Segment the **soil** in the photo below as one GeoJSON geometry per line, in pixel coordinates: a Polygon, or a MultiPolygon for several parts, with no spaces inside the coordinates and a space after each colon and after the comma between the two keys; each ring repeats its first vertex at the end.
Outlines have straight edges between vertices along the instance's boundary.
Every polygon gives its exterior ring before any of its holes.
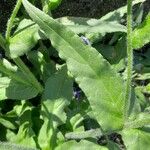
{"type": "Polygon", "coordinates": [[[60,6],[59,8],[54,11],[54,16],[59,17],[63,16],[67,16],[88,17],[92,17],[97,18],[104,15],[104,14],[126,4],[126,0],[63,0],[63,2],[60,6]]]}
{"type": "Polygon", "coordinates": [[[0,0],[0,33],[4,33],[5,27],[6,29],[6,25],[8,18],[9,18],[12,11],[16,2],[16,0],[0,0]]]}
{"type": "MultiPolygon", "coordinates": [[[[126,0],[63,0],[62,4],[55,10],[52,12],[54,17],[57,18],[57,17],[68,16],[85,17],[89,17],[98,18],[109,12],[126,4],[126,0]]],[[[0,0],[0,32],[3,32],[3,34],[6,27],[6,24],[9,17],[16,2],[16,0],[0,0]]],[[[150,0],[147,0],[146,4],[145,2],[145,10],[149,11],[150,9],[150,0]]]]}

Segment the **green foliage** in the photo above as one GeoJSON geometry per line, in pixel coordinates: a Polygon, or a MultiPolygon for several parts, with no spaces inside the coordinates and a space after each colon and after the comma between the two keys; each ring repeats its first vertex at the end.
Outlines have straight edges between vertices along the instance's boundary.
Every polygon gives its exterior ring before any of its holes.
{"type": "Polygon", "coordinates": [[[16,57],[21,56],[26,53],[34,47],[40,38],[38,34],[39,27],[36,25],[31,20],[23,19],[25,20],[21,21],[16,31],[13,36],[9,39],[9,54],[11,58],[18,58],[16,57]]]}
{"type": "Polygon", "coordinates": [[[132,129],[124,130],[122,134],[124,141],[126,145],[126,147],[128,150],[132,150],[143,149],[148,150],[149,148],[149,138],[150,140],[149,128],[144,128],[142,129],[132,129]]]}
{"type": "Polygon", "coordinates": [[[78,21],[77,18],[73,17],[64,17],[62,18],[56,19],[60,22],[69,28],[69,29],[78,34],[81,33],[83,34],[88,33],[98,33],[104,35],[107,33],[118,32],[126,32],[126,27],[118,23],[113,21],[109,22],[105,21],[100,21],[96,19],[94,19],[80,18],[78,21]]]}
{"type": "Polygon", "coordinates": [[[22,1],[25,7],[29,14],[32,18],[41,28],[46,34],[46,35],[51,41],[53,45],[59,52],[62,58],[66,59],[68,68],[71,73],[72,73],[82,89],[85,93],[89,100],[92,108],[94,112],[97,119],[105,131],[111,131],[119,129],[123,127],[123,112],[124,100],[123,88],[123,84],[119,76],[112,70],[110,66],[103,58],[95,49],[90,47],[83,44],[79,37],[60,24],[56,22],[50,17],[31,5],[26,1],[22,1]],[[94,93],[90,91],[90,87],[93,87],[94,93]],[[107,117],[107,120],[102,120],[103,116],[107,117]],[[109,122],[113,122],[110,127],[109,122]],[[116,85],[115,88],[111,85],[116,85]],[[70,41],[70,36],[72,38],[70,41]],[[113,123],[114,119],[116,121],[113,123]],[[113,112],[113,116],[111,115],[113,112]]]}
{"type": "Polygon", "coordinates": [[[38,90],[32,86],[32,85],[26,77],[25,75],[20,72],[21,71],[11,65],[7,60],[2,60],[4,61],[0,61],[0,67],[1,71],[7,76],[1,77],[1,81],[0,89],[1,93],[0,96],[0,100],[3,100],[7,98],[14,99],[22,100],[23,99],[29,99],[34,97],[38,94],[38,90]]]}
{"type": "Polygon", "coordinates": [[[63,66],[62,69],[52,76],[46,81],[45,90],[43,97],[42,105],[41,114],[43,118],[44,122],[41,129],[39,133],[38,140],[39,144],[42,149],[43,150],[49,150],[54,149],[55,146],[56,148],[56,142],[57,134],[58,130],[57,127],[62,124],[65,123],[66,119],[66,114],[65,116],[64,108],[69,104],[72,97],[72,80],[68,77],[66,73],[67,70],[65,66],[63,66]],[[54,84],[55,86],[55,87],[53,86],[54,84]]]}
{"type": "Polygon", "coordinates": [[[10,150],[36,150],[38,149],[26,148],[25,146],[21,146],[19,145],[6,142],[0,142],[0,149],[3,150],[7,150],[5,149],[10,150]]]}
{"type": "MultiPolygon", "coordinates": [[[[111,21],[111,20],[115,21],[120,22],[122,18],[127,12],[127,6],[124,6],[107,14],[100,19],[101,20],[106,20],[111,21]]],[[[135,0],[131,3],[134,3],[131,5],[136,5],[136,4],[145,2],[147,0],[135,0]]]]}
{"type": "Polygon", "coordinates": [[[144,45],[149,43],[150,41],[150,12],[145,19],[142,24],[141,24],[133,31],[132,44],[134,49],[138,49],[144,46],[144,45]]]}
{"type": "Polygon", "coordinates": [[[52,10],[59,6],[62,0],[49,0],[49,3],[48,4],[50,9],[52,10]]]}
{"type": "Polygon", "coordinates": [[[41,0],[41,4],[36,0],[26,1],[28,0],[17,0],[17,3],[9,21],[6,31],[6,38],[0,34],[0,74],[0,150],[62,150],[67,149],[74,150],[78,149],[113,150],[127,149],[132,150],[141,149],[148,150],[150,146],[149,142],[150,108],[150,64],[150,50],[148,46],[142,47],[149,42],[149,13],[145,19],[146,14],[143,9],[143,4],[146,0],[137,0],[133,1],[134,8],[133,17],[131,21],[131,0],[128,1],[128,12],[126,5],[109,13],[99,19],[76,17],[64,17],[53,19],[53,10],[60,4],[61,0],[57,1],[41,0]],[[132,47],[140,49],[142,51],[132,51],[132,47]],[[32,4],[36,5],[43,9],[43,12],[34,6],[32,4]],[[131,33],[132,29],[131,22],[134,28],[133,35],[131,33]],[[19,11],[22,2],[24,7],[19,11]],[[125,17],[127,13],[128,18],[127,23],[125,17]],[[17,23],[14,21],[18,15],[17,23]],[[141,18],[145,18],[143,22],[141,18]],[[127,28],[124,26],[128,24],[127,28]],[[141,5],[135,5],[140,3],[141,5]],[[27,12],[26,14],[24,8],[27,12]]]}
{"type": "Polygon", "coordinates": [[[70,142],[65,142],[65,143],[56,148],[56,150],[67,150],[65,149],[72,150],[76,150],[77,148],[85,150],[83,149],[89,149],[90,146],[90,149],[100,150],[98,149],[104,150],[108,150],[108,149],[102,146],[100,146],[97,144],[91,143],[93,142],[86,141],[82,141],[78,143],[74,141],[68,141],[70,142]]]}

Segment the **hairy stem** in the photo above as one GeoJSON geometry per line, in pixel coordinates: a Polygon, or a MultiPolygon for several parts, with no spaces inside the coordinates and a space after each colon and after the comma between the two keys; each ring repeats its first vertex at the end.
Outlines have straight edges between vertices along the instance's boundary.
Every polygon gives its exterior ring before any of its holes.
{"type": "MultiPolygon", "coordinates": [[[[21,70],[28,79],[29,79],[30,83],[32,83],[34,87],[38,89],[40,93],[41,92],[43,91],[43,87],[42,86],[38,81],[36,78],[29,69],[20,58],[16,58],[14,59],[13,59],[16,64],[21,70]]],[[[22,0],[17,0],[16,6],[15,7],[9,20],[7,25],[6,36],[6,41],[8,41],[10,37],[11,30],[14,22],[14,20],[18,12],[22,2],[22,0]]],[[[5,51],[7,51],[7,48],[5,48],[5,51]]]]}
{"type": "Polygon", "coordinates": [[[75,132],[71,132],[66,134],[65,137],[65,138],[70,140],[73,139],[71,140],[83,139],[93,137],[99,137],[103,135],[101,130],[99,129],[91,129],[91,130],[83,132],[77,132],[79,133],[75,132]]]}
{"type": "Polygon", "coordinates": [[[16,16],[20,8],[22,1],[23,0],[17,0],[17,2],[13,11],[9,20],[8,21],[7,25],[6,34],[5,33],[6,40],[8,40],[10,36],[12,27],[13,27],[13,23],[16,16]]]}
{"type": "Polygon", "coordinates": [[[132,0],[127,0],[127,56],[128,60],[127,71],[127,78],[126,87],[125,102],[125,117],[126,121],[128,117],[128,112],[130,103],[131,93],[131,88],[132,76],[133,60],[133,56],[132,41],[132,0]]]}

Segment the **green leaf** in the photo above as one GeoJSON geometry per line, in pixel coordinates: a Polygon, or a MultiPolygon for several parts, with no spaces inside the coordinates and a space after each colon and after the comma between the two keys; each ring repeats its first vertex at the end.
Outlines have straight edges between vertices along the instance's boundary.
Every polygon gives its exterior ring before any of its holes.
{"type": "Polygon", "coordinates": [[[34,97],[38,94],[38,90],[31,85],[27,85],[17,82],[13,80],[11,80],[8,87],[6,89],[6,94],[7,98],[14,99],[22,100],[23,99],[30,99],[34,97]]]}
{"type": "Polygon", "coordinates": [[[8,120],[4,118],[3,119],[1,115],[0,118],[0,124],[1,124],[7,128],[12,129],[16,129],[15,125],[8,120]]]}
{"type": "Polygon", "coordinates": [[[48,5],[49,3],[49,8],[52,10],[56,9],[60,4],[62,0],[47,0],[49,1],[48,5]]]}
{"type": "Polygon", "coordinates": [[[4,73],[6,75],[10,77],[1,77],[0,80],[0,100],[3,100],[8,98],[11,99],[15,99],[19,100],[28,99],[35,97],[39,92],[28,80],[24,75],[24,74],[20,72],[17,68],[11,65],[8,61],[5,60],[1,61],[0,62],[0,72],[4,73]]]}
{"type": "Polygon", "coordinates": [[[43,149],[41,150],[50,150],[54,148],[56,144],[56,139],[57,129],[58,125],[65,123],[66,119],[66,114],[65,116],[64,108],[69,104],[72,97],[72,80],[68,77],[67,72],[66,66],[64,67],[63,65],[62,69],[55,74],[50,77],[47,81],[45,87],[45,89],[43,97],[42,107],[41,114],[43,118],[44,122],[44,123],[40,131],[38,139],[40,147],[43,149]]]}
{"type": "Polygon", "coordinates": [[[150,42],[150,13],[149,13],[143,23],[133,31],[132,38],[132,45],[134,49],[139,49],[145,45],[146,44],[150,42]]]}
{"type": "Polygon", "coordinates": [[[101,146],[97,144],[93,143],[89,141],[83,140],[79,141],[81,142],[71,141],[66,142],[63,144],[58,146],[55,150],[67,150],[65,149],[70,150],[78,150],[76,149],[84,150],[88,150],[90,148],[92,150],[107,150],[109,149],[103,146],[101,146]]]}
{"type": "Polygon", "coordinates": [[[0,77],[0,84],[1,82],[0,89],[0,100],[3,100],[8,98],[11,99],[23,100],[24,99],[30,99],[34,97],[38,94],[38,90],[36,89],[31,85],[20,83],[12,79],[10,79],[6,77],[2,77],[1,79],[0,77]]]}
{"type": "Polygon", "coordinates": [[[150,130],[148,129],[126,129],[128,130],[123,130],[122,135],[125,146],[126,144],[126,149],[129,150],[149,150],[150,146],[150,130]]]}
{"type": "Polygon", "coordinates": [[[92,115],[92,110],[89,104],[88,100],[81,97],[81,100],[77,101],[76,99],[72,100],[70,106],[69,104],[69,108],[67,109],[68,111],[66,112],[68,117],[67,116],[67,121],[66,125],[68,122],[68,126],[71,125],[72,130],[75,131],[77,130],[83,121],[84,120],[87,118],[94,118],[94,115],[92,115]]]}
{"type": "Polygon", "coordinates": [[[39,27],[35,23],[28,19],[23,19],[25,20],[21,21],[16,32],[15,33],[9,40],[9,54],[11,58],[16,58],[23,55],[33,48],[36,44],[40,38],[39,34],[38,33],[39,27]]]}
{"type": "Polygon", "coordinates": [[[120,147],[122,146],[115,143],[116,142],[109,141],[108,140],[107,148],[110,150],[121,150],[124,149],[120,147]]]}
{"type": "Polygon", "coordinates": [[[143,92],[149,94],[150,94],[150,83],[147,85],[146,85],[143,92]]]}
{"type": "Polygon", "coordinates": [[[94,19],[90,19],[82,18],[78,18],[80,19],[80,23],[79,20],[77,23],[77,18],[73,17],[65,17],[57,19],[57,20],[66,26],[71,30],[77,34],[82,33],[98,33],[104,35],[107,33],[118,32],[126,32],[126,28],[125,26],[120,24],[116,22],[98,21],[100,20],[94,19]]]}
{"type": "Polygon", "coordinates": [[[1,77],[0,80],[0,100],[1,100],[7,99],[6,93],[6,89],[9,85],[10,81],[10,79],[6,77],[1,77]]]}
{"type": "MultiPolygon", "coordinates": [[[[120,22],[122,18],[127,12],[127,6],[124,6],[122,7],[111,12],[110,12],[104,16],[100,18],[101,21],[105,21],[103,20],[108,21],[115,21],[120,22]]],[[[136,5],[136,4],[145,2],[147,0],[134,0],[132,3],[132,5],[136,5]]]]}
{"type": "Polygon", "coordinates": [[[4,50],[6,47],[6,42],[4,38],[1,34],[0,32],[0,45],[4,50]]]}
{"type": "Polygon", "coordinates": [[[123,83],[121,79],[117,74],[111,67],[109,63],[93,48],[84,44],[78,36],[74,33],[60,24],[44,13],[30,4],[27,0],[23,0],[23,4],[31,17],[40,27],[44,31],[46,35],[51,41],[52,44],[59,52],[60,57],[66,60],[68,68],[68,70],[72,73],[89,100],[91,106],[96,117],[96,118],[104,130],[105,131],[110,131],[119,129],[123,127],[124,118],[123,111],[124,102],[123,83]]]}
{"type": "Polygon", "coordinates": [[[150,113],[145,112],[141,112],[143,113],[138,114],[134,120],[132,121],[130,121],[125,124],[125,128],[138,128],[148,125],[150,125],[150,113]]]}
{"type": "Polygon", "coordinates": [[[146,107],[148,107],[150,103],[150,102],[148,102],[144,95],[143,91],[143,87],[141,86],[137,86],[135,89],[137,99],[140,104],[142,112],[146,107]]]}
{"type": "Polygon", "coordinates": [[[0,142],[0,150],[7,150],[5,149],[10,150],[36,150],[38,149],[28,148],[27,147],[16,144],[8,142],[0,142]]]}
{"type": "Polygon", "coordinates": [[[55,73],[56,69],[55,68],[55,64],[50,61],[47,62],[44,57],[44,56],[41,52],[37,51],[30,51],[27,56],[28,56],[28,58],[34,66],[36,71],[37,71],[40,76],[41,80],[42,79],[45,83],[46,81],[51,75],[55,73]]]}
{"type": "Polygon", "coordinates": [[[115,46],[101,44],[101,42],[93,44],[93,48],[94,46],[104,57],[105,58],[112,64],[116,64],[117,65],[120,61],[121,59],[126,57],[126,42],[125,37],[121,37],[123,38],[118,39],[117,44],[116,42],[115,46]]]}
{"type": "Polygon", "coordinates": [[[8,130],[6,136],[8,141],[25,146],[28,148],[36,148],[36,144],[35,139],[36,141],[36,136],[32,128],[32,117],[31,119],[32,108],[28,106],[26,106],[24,111],[18,116],[19,118],[19,129],[17,134],[13,133],[12,131],[8,130]]]}

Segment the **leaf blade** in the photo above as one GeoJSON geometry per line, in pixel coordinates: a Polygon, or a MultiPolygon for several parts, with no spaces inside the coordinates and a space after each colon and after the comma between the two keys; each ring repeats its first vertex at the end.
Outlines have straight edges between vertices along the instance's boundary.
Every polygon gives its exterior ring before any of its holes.
{"type": "Polygon", "coordinates": [[[134,49],[138,49],[142,47],[146,44],[150,42],[150,13],[149,13],[143,23],[133,31],[132,44],[134,49]]]}
{"type": "Polygon", "coordinates": [[[123,111],[124,100],[123,85],[121,78],[111,68],[109,63],[105,60],[103,58],[95,49],[88,46],[84,45],[79,37],[75,34],[60,24],[38,9],[33,6],[27,1],[23,0],[23,4],[27,11],[31,17],[40,27],[44,31],[46,35],[51,41],[52,44],[59,52],[60,57],[66,60],[68,68],[74,76],[79,85],[82,89],[88,98],[90,102],[91,106],[94,111],[96,117],[99,122],[104,130],[105,131],[110,131],[122,128],[124,120],[123,111]],[[107,119],[103,119],[104,115],[107,119]],[[90,91],[92,86],[92,92],[90,91]],[[116,85],[114,86],[111,85],[116,85]]]}
{"type": "Polygon", "coordinates": [[[55,74],[50,77],[49,78],[46,83],[43,98],[41,114],[43,118],[44,122],[39,134],[38,139],[40,145],[42,149],[43,150],[50,150],[54,148],[56,144],[57,127],[65,122],[66,118],[65,111],[64,113],[64,109],[69,103],[69,101],[72,97],[72,80],[68,77],[67,72],[66,66],[63,66],[62,69],[55,74]]]}

